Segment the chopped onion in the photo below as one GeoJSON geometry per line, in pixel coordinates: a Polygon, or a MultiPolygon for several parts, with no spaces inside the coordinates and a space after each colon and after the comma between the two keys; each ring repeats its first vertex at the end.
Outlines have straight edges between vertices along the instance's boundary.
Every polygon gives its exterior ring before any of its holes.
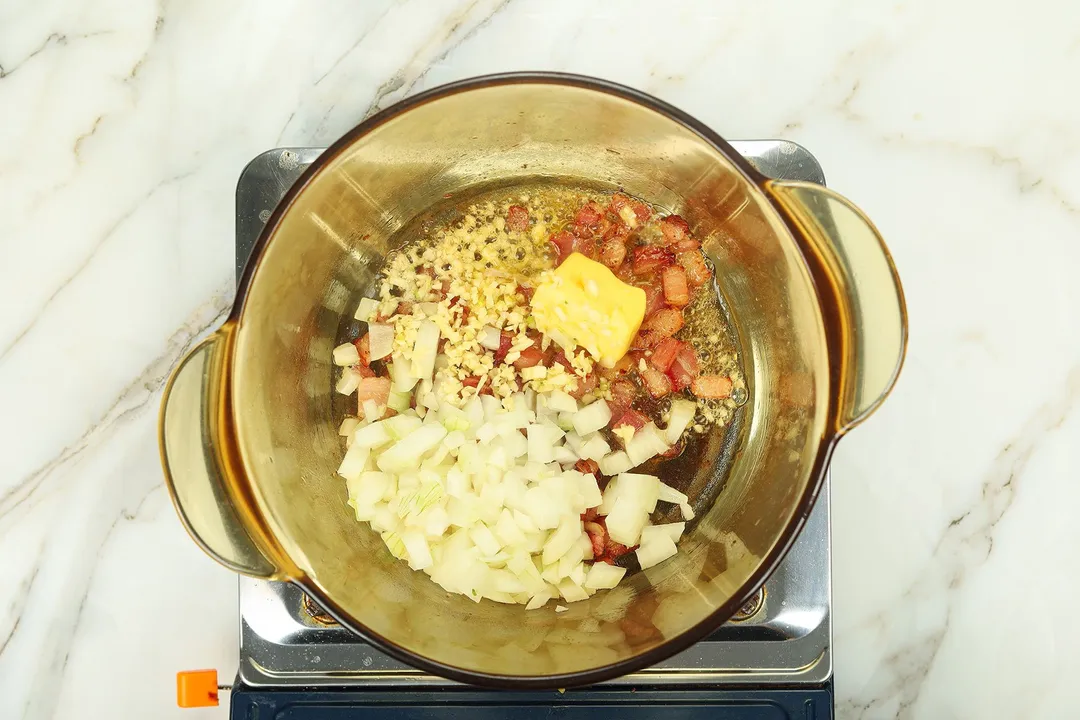
{"type": "Polygon", "coordinates": [[[393,383],[393,390],[400,393],[406,393],[412,390],[419,378],[411,372],[411,363],[407,362],[401,355],[395,355],[390,369],[390,373],[393,383]]]}
{"type": "Polygon", "coordinates": [[[411,404],[411,395],[406,392],[400,392],[392,391],[388,397],[387,406],[395,411],[400,413],[408,410],[411,404]]]}
{"type": "Polygon", "coordinates": [[[573,416],[573,425],[576,432],[583,437],[604,427],[610,422],[611,412],[606,402],[602,398],[597,400],[581,409],[573,416]]]}
{"type": "Polygon", "coordinates": [[[375,360],[390,356],[392,352],[395,332],[394,327],[388,324],[370,323],[368,331],[370,359],[375,360]]]}
{"type": "Polygon", "coordinates": [[[333,361],[335,365],[345,367],[354,365],[359,363],[360,359],[358,351],[354,344],[350,343],[344,343],[334,348],[333,353],[333,361]]]}
{"type": "Polygon", "coordinates": [[[388,429],[387,422],[380,421],[358,428],[354,434],[353,441],[355,444],[369,449],[378,447],[389,442],[393,439],[388,429]]]}
{"type": "Polygon", "coordinates": [[[498,329],[488,326],[484,326],[478,334],[477,339],[480,345],[490,350],[495,351],[499,349],[501,342],[501,333],[498,329]]]}
{"type": "Polygon", "coordinates": [[[371,320],[376,315],[378,307],[378,301],[372,298],[365,297],[360,300],[357,311],[354,315],[355,319],[360,321],[367,322],[371,320]]]}
{"type": "Polygon", "coordinates": [[[354,442],[347,451],[338,469],[338,473],[347,480],[355,480],[359,478],[365,467],[369,456],[370,451],[367,447],[360,446],[354,442]]]}
{"type": "Polygon", "coordinates": [[[374,422],[381,418],[385,413],[385,407],[379,405],[372,399],[368,399],[361,403],[365,421],[369,422],[374,422]]]}
{"type": "Polygon", "coordinates": [[[670,523],[648,526],[642,530],[641,541],[644,544],[648,542],[650,537],[657,533],[664,533],[673,541],[677,543],[685,529],[685,522],[678,522],[676,523],[670,523]]]}
{"type": "Polygon", "coordinates": [[[579,451],[581,457],[596,461],[600,461],[611,449],[607,442],[598,433],[594,433],[589,439],[584,442],[579,451]]]}
{"type": "Polygon", "coordinates": [[[336,392],[347,396],[353,394],[359,386],[362,379],[361,375],[352,368],[348,367],[343,370],[341,376],[335,386],[336,392]]]}
{"type": "Polygon", "coordinates": [[[602,473],[607,476],[614,476],[632,469],[633,465],[627,455],[624,451],[616,451],[605,456],[598,460],[599,468],[602,473]]]}
{"type": "Polygon", "coordinates": [[[694,520],[695,514],[691,506],[687,503],[681,503],[680,506],[681,511],[684,518],[687,521],[694,520]]]}
{"type": "Polygon", "coordinates": [[[651,567],[676,554],[677,548],[674,541],[665,533],[655,533],[650,535],[647,543],[643,537],[641,546],[637,549],[636,553],[640,567],[644,569],[651,567]]]}
{"type": "Polygon", "coordinates": [[[660,481],[659,490],[659,500],[676,504],[688,503],[688,497],[683,493],[675,489],[660,481]]]}
{"type": "Polygon", "coordinates": [[[671,404],[668,424],[665,430],[665,439],[669,445],[675,445],[679,440],[686,429],[692,423],[697,411],[697,405],[694,401],[683,399],[674,399],[671,404]]]}
{"type": "Polygon", "coordinates": [[[359,419],[355,417],[345,417],[339,427],[338,434],[344,437],[351,436],[359,424],[359,419]]]}
{"type": "Polygon", "coordinates": [[[638,544],[641,532],[648,522],[648,513],[628,495],[621,495],[616,501],[612,510],[606,519],[606,524],[610,537],[617,542],[630,547],[638,544]]]}
{"type": "Polygon", "coordinates": [[[547,406],[554,411],[560,412],[575,413],[579,411],[577,400],[567,393],[559,390],[553,390],[547,397],[547,406]]]}
{"type": "Polygon", "coordinates": [[[438,354],[438,346],[440,338],[440,331],[437,325],[431,320],[426,320],[419,325],[413,349],[411,373],[420,379],[431,379],[434,369],[435,361],[438,354]]]}
{"type": "Polygon", "coordinates": [[[626,572],[626,568],[616,566],[601,562],[597,562],[592,565],[588,572],[584,585],[588,589],[605,589],[614,588],[621,580],[626,572]]]}

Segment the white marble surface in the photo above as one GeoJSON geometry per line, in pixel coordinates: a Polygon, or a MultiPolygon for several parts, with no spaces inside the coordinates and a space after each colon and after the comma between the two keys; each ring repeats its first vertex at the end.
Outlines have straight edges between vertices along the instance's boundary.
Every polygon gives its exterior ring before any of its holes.
{"type": "Polygon", "coordinates": [[[1064,0],[988,4],[971,0],[637,3],[507,0],[392,2],[65,0],[0,0],[0,560],[0,718],[222,718],[225,708],[184,712],[174,709],[174,672],[183,668],[218,667],[226,680],[236,670],[236,578],[204,557],[181,528],[161,484],[155,434],[156,411],[166,373],[197,336],[218,321],[232,296],[233,185],[246,160],[272,146],[327,144],[376,108],[445,81],[498,70],[553,69],[598,75],[638,87],[684,108],[730,138],[781,137],[802,142],[821,159],[831,185],[862,205],[887,236],[906,286],[911,322],[911,351],[896,393],[878,414],[841,444],[833,466],[837,712],[843,718],[1076,718],[1080,684],[1070,678],[1080,634],[1077,618],[1080,481],[1080,197],[1080,5],[1064,0]]]}

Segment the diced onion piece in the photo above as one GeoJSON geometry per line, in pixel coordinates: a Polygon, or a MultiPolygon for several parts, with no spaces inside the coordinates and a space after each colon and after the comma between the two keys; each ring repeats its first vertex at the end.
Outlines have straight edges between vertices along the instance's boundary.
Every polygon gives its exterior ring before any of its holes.
{"type": "Polygon", "coordinates": [[[654,424],[650,422],[636,432],[626,445],[626,452],[634,468],[655,456],[666,451],[668,447],[659,433],[654,424]]]}
{"type": "Polygon", "coordinates": [[[533,595],[532,597],[526,605],[526,610],[534,610],[542,607],[551,599],[552,595],[545,590],[533,595]]]}
{"type": "Polygon", "coordinates": [[[376,504],[382,500],[390,488],[392,478],[383,472],[362,472],[358,478],[347,480],[347,487],[349,500],[355,511],[358,520],[369,520],[374,517],[376,504]]]}
{"type": "Polygon", "coordinates": [[[484,326],[477,335],[477,339],[480,344],[487,349],[494,351],[499,349],[501,342],[501,333],[498,329],[488,326],[484,326]]]}
{"type": "Polygon", "coordinates": [[[597,400],[581,409],[573,416],[573,423],[574,429],[581,437],[596,431],[608,425],[611,418],[611,412],[606,402],[602,398],[597,400]]]}
{"type": "Polygon", "coordinates": [[[354,315],[355,319],[360,321],[367,322],[374,318],[377,312],[379,302],[372,298],[365,297],[360,300],[357,310],[354,315]]]}
{"type": "Polygon", "coordinates": [[[553,462],[555,458],[554,448],[563,435],[561,430],[548,425],[530,424],[526,429],[527,433],[528,453],[529,461],[544,464],[553,462]]]}
{"type": "Polygon", "coordinates": [[[399,355],[395,355],[390,370],[391,377],[393,382],[393,391],[400,393],[406,393],[412,390],[419,378],[411,372],[411,364],[399,355]]]}
{"type": "Polygon", "coordinates": [[[378,447],[389,442],[393,439],[389,431],[386,422],[380,421],[358,428],[354,434],[353,439],[354,444],[370,449],[378,447]]]}
{"type": "Polygon", "coordinates": [[[558,589],[563,599],[572,602],[588,599],[588,594],[580,585],[567,577],[558,584],[558,589]]]}
{"type": "Polygon", "coordinates": [[[499,541],[485,524],[480,522],[469,529],[469,536],[473,541],[478,549],[486,555],[495,555],[502,547],[499,541]]]}
{"type": "Polygon", "coordinates": [[[388,324],[372,323],[369,326],[369,345],[370,359],[375,360],[384,358],[390,356],[392,352],[395,332],[394,326],[388,324]]]}
{"type": "Polygon", "coordinates": [[[338,469],[338,473],[347,480],[355,480],[359,478],[365,467],[370,453],[369,449],[359,445],[354,442],[347,451],[338,469]]]}
{"type": "Polygon", "coordinates": [[[413,415],[403,414],[392,417],[384,421],[388,432],[395,440],[399,440],[421,427],[423,423],[420,418],[413,415]]]}
{"type": "Polygon", "coordinates": [[[675,445],[679,440],[686,429],[692,423],[697,411],[697,406],[696,402],[684,399],[674,399],[671,404],[668,424],[665,430],[665,439],[669,445],[675,445]]]}
{"type": "Polygon", "coordinates": [[[581,457],[596,461],[600,461],[611,449],[607,442],[597,432],[582,444],[579,453],[581,457]]]}
{"type": "Polygon", "coordinates": [[[545,544],[542,556],[543,565],[548,566],[559,561],[567,551],[572,548],[582,533],[581,521],[577,518],[572,520],[568,519],[560,523],[557,530],[553,533],[545,544]]]}
{"type": "Polygon", "coordinates": [[[377,464],[380,469],[389,472],[398,472],[406,468],[418,466],[422,455],[430,450],[446,436],[446,429],[438,424],[429,424],[417,429],[397,442],[386,450],[379,454],[377,464]]]}
{"type": "Polygon", "coordinates": [[[620,495],[606,519],[606,524],[610,538],[624,545],[631,547],[638,544],[641,532],[648,521],[648,512],[627,495],[620,495]]]}
{"type": "Polygon", "coordinates": [[[562,613],[568,611],[569,608],[565,606],[561,605],[556,605],[555,610],[556,613],[562,613]]]}
{"type": "Polygon", "coordinates": [[[648,543],[651,536],[658,533],[666,534],[673,541],[677,543],[685,529],[685,522],[678,522],[676,523],[668,523],[664,524],[647,526],[642,530],[641,539],[642,544],[648,543]]]}
{"type": "Polygon", "coordinates": [[[554,461],[562,465],[570,465],[576,463],[579,457],[575,452],[565,445],[559,445],[554,450],[554,461]]]}
{"type": "Polygon", "coordinates": [[[389,396],[387,403],[388,407],[400,413],[409,409],[411,404],[411,393],[407,392],[402,392],[392,391],[389,396]]]}
{"type": "Polygon", "coordinates": [[[333,349],[333,361],[335,365],[345,367],[354,365],[359,363],[360,359],[358,351],[354,344],[350,342],[341,344],[333,349]]]}
{"type": "Polygon", "coordinates": [[[614,588],[621,580],[626,572],[626,568],[616,566],[601,562],[596,562],[591,567],[588,572],[584,585],[585,588],[593,590],[614,588]]]}
{"type": "Polygon", "coordinates": [[[351,395],[356,391],[363,377],[351,367],[343,368],[342,374],[335,386],[336,392],[346,396],[351,395]]]}
{"type": "Polygon", "coordinates": [[[346,437],[352,435],[359,424],[359,419],[355,417],[345,417],[339,427],[338,434],[341,436],[346,437]]]}
{"type": "Polygon", "coordinates": [[[616,451],[605,456],[598,461],[600,472],[607,476],[614,476],[632,469],[633,465],[627,455],[624,451],[616,451]]]}
{"type": "Polygon", "coordinates": [[[663,501],[676,504],[680,504],[688,502],[688,497],[683,493],[660,481],[659,488],[659,493],[658,498],[663,501]]]}
{"type": "Polygon", "coordinates": [[[575,413],[579,411],[577,400],[567,393],[559,390],[556,390],[547,395],[547,406],[554,411],[561,412],[575,413]]]}
{"type": "Polygon", "coordinates": [[[655,533],[649,537],[648,543],[643,542],[636,552],[639,564],[642,569],[651,567],[677,554],[677,548],[675,543],[666,533],[655,533]]]}
{"type": "Polygon", "coordinates": [[[385,407],[380,406],[372,399],[367,399],[362,404],[362,408],[365,420],[370,423],[379,420],[385,412],[385,407]]]}
{"type": "Polygon", "coordinates": [[[411,373],[420,379],[431,379],[434,369],[435,362],[438,352],[438,346],[440,338],[440,331],[437,325],[432,320],[424,320],[417,329],[416,341],[414,342],[411,373]]]}
{"type": "Polygon", "coordinates": [[[410,567],[415,570],[421,570],[427,568],[432,564],[433,560],[428,544],[424,536],[420,531],[414,530],[408,530],[401,534],[401,539],[405,547],[410,567]]]}
{"type": "Polygon", "coordinates": [[[681,503],[680,508],[683,516],[686,521],[694,520],[695,515],[694,511],[688,503],[681,503]]]}
{"type": "Polygon", "coordinates": [[[619,476],[618,493],[622,496],[628,496],[645,511],[650,513],[654,511],[659,497],[659,488],[660,482],[658,477],[644,474],[624,473],[619,476]]]}

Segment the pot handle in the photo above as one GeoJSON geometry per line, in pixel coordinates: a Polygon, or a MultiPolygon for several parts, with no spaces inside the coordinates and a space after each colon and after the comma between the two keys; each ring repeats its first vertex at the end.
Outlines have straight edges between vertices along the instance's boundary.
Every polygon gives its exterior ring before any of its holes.
{"type": "Polygon", "coordinates": [[[907,342],[907,316],[904,294],[893,260],[879,233],[870,220],[847,199],[822,186],[806,182],[771,180],[765,184],[766,191],[808,241],[811,251],[833,285],[840,322],[839,329],[842,365],[840,380],[843,400],[837,430],[843,432],[859,424],[875,410],[892,390],[904,360],[907,342]]]}
{"type": "Polygon", "coordinates": [[[222,425],[226,418],[226,374],[233,333],[226,326],[204,340],[189,352],[174,371],[165,388],[159,419],[159,444],[166,483],[181,521],[193,539],[208,555],[235,572],[262,579],[281,579],[282,573],[255,542],[229,492],[233,474],[229,469],[230,462],[220,441],[222,425]]]}

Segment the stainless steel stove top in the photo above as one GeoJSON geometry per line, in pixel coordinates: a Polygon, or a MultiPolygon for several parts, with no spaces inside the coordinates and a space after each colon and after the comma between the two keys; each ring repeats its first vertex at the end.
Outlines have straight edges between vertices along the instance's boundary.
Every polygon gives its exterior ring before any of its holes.
{"type": "MultiPolygon", "coordinates": [[[[822,684],[831,678],[831,583],[829,482],[793,548],[755,601],[744,607],[742,617],[723,626],[712,636],[674,657],[645,670],[610,681],[608,685],[722,684],[755,685],[822,684]]],[[[241,622],[239,680],[250,686],[384,686],[418,684],[430,687],[455,683],[423,673],[383,654],[325,616],[293,585],[241,578],[239,591],[241,622]]],[[[238,276],[256,238],[281,196],[320,153],[322,148],[279,148],[259,155],[244,169],[237,187],[237,272],[238,276]]],[[[766,175],[777,178],[806,180],[824,184],[824,176],[815,158],[801,146],[783,141],[744,141],[731,144],[766,175]]]]}

